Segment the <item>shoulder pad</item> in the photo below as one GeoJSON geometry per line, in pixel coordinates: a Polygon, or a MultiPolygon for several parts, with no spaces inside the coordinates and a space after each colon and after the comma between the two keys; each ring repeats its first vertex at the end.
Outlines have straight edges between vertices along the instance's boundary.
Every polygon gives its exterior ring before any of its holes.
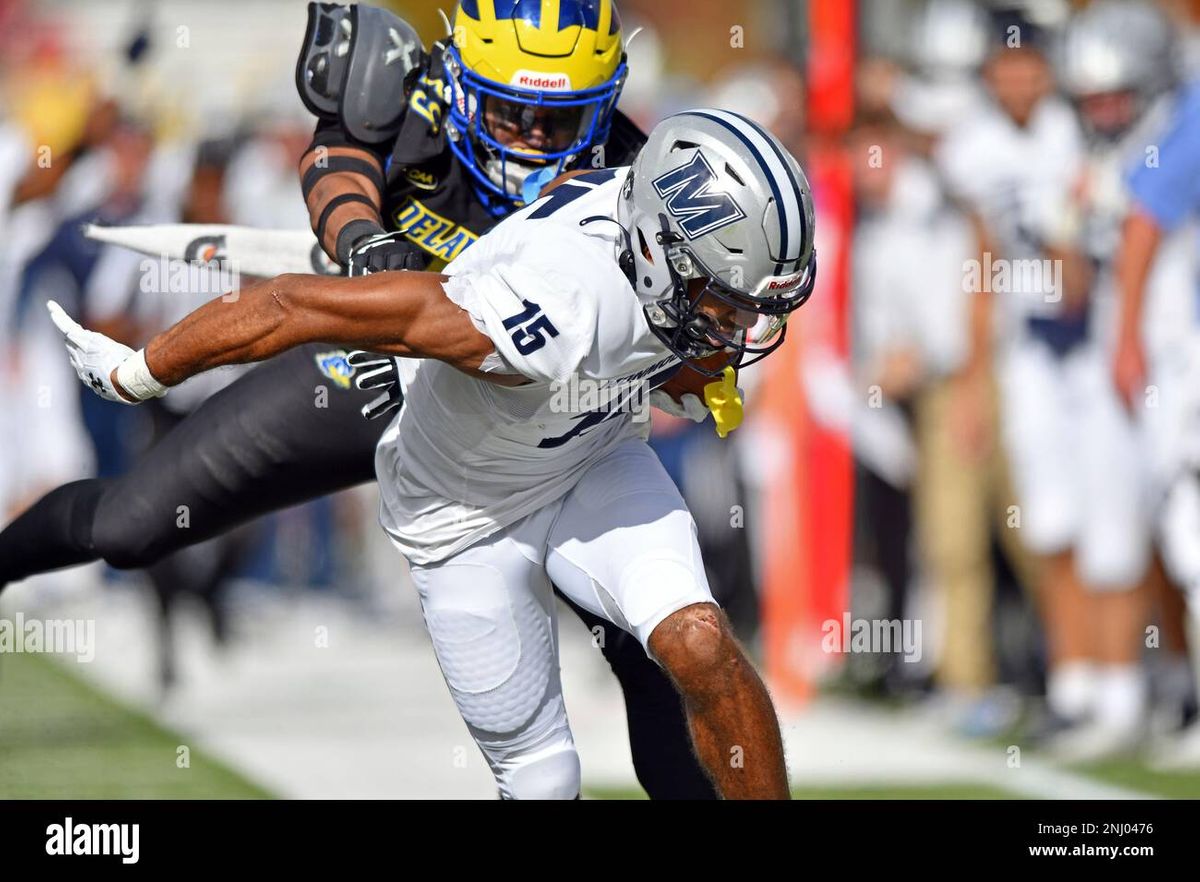
{"type": "Polygon", "coordinates": [[[384,143],[398,133],[407,105],[407,86],[409,74],[423,65],[424,53],[419,37],[413,28],[390,11],[360,4],[346,6],[324,3],[309,3],[307,28],[296,69],[297,88],[303,101],[310,111],[321,117],[338,120],[345,132],[355,139],[370,144],[384,143]]]}
{"type": "Polygon", "coordinates": [[[299,95],[308,109],[318,117],[336,118],[348,58],[351,35],[350,8],[334,4],[310,2],[308,6],[308,22],[296,69],[296,82],[299,95]]]}

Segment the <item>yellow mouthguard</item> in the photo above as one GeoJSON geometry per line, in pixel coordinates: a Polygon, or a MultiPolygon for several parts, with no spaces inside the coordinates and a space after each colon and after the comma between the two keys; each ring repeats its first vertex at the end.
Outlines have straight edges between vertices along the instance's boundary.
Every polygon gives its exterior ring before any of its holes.
{"type": "Polygon", "coordinates": [[[721,379],[707,384],[704,388],[705,404],[713,414],[718,436],[723,439],[732,431],[739,427],[743,419],[743,402],[736,385],[736,372],[732,366],[726,366],[721,379]]]}

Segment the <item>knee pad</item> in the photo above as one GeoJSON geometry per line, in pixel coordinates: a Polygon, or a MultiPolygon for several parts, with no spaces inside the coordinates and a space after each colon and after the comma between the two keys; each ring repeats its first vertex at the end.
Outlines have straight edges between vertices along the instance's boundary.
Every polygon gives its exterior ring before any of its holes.
{"type": "Polygon", "coordinates": [[[501,797],[505,799],[575,799],[580,795],[581,781],[580,765],[578,754],[568,732],[564,734],[554,744],[534,752],[518,752],[493,764],[493,771],[500,789],[501,797]]]}
{"type": "Polygon", "coordinates": [[[579,792],[579,763],[568,724],[559,677],[553,630],[553,614],[534,593],[510,592],[500,570],[486,563],[450,564],[439,571],[436,585],[419,586],[426,620],[442,672],[459,711],[490,766],[503,798],[575,798],[579,792]]]}
{"type": "Polygon", "coordinates": [[[487,566],[461,567],[461,578],[440,584],[423,599],[426,621],[445,680],[464,719],[480,739],[505,739],[536,728],[536,722],[555,701],[561,706],[561,693],[551,620],[544,608],[532,597],[510,598],[501,579],[495,578],[487,566]]]}

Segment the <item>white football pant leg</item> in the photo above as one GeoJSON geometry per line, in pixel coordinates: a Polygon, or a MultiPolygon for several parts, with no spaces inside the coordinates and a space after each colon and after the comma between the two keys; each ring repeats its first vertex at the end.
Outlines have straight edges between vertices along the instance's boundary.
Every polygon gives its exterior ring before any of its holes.
{"type": "Polygon", "coordinates": [[[639,439],[622,443],[588,470],[564,500],[549,536],[546,568],[555,586],[575,603],[631,633],[646,647],[653,630],[672,613],[696,603],[714,603],[700,554],[694,522],[680,494],[653,451],[639,439]]]}
{"type": "Polygon", "coordinates": [[[1189,471],[1181,473],[1169,489],[1160,517],[1160,539],[1164,566],[1172,581],[1184,591],[1192,616],[1200,621],[1200,472],[1189,471]]]}
{"type": "Polygon", "coordinates": [[[1078,469],[1073,442],[1079,435],[1072,414],[1073,404],[1062,361],[1055,358],[1046,346],[1035,341],[1022,340],[1007,354],[1000,373],[1002,401],[1002,434],[1013,472],[1013,481],[1021,513],[1019,537],[1034,554],[1045,555],[1067,551],[1078,537],[1080,517],[1078,469]]]}
{"type": "Polygon", "coordinates": [[[559,671],[555,602],[542,558],[547,529],[558,509],[554,504],[439,564],[412,567],[412,575],[442,672],[459,711],[493,771],[503,799],[574,799],[580,793],[580,765],[564,706],[559,671]]]}
{"type": "Polygon", "coordinates": [[[1079,406],[1076,434],[1079,446],[1076,455],[1081,468],[1082,496],[1080,532],[1077,545],[1077,568],[1085,586],[1103,591],[1128,589],[1138,584],[1149,566],[1151,553],[1151,533],[1149,473],[1141,427],[1123,407],[1109,373],[1110,356],[1098,347],[1089,347],[1068,368],[1079,406]]]}

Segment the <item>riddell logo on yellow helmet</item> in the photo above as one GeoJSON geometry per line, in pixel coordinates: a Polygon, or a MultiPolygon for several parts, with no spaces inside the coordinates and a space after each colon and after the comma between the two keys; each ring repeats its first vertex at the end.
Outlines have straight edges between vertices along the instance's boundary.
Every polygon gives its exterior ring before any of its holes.
{"type": "Polygon", "coordinates": [[[613,0],[460,0],[454,21],[454,47],[466,69],[491,82],[534,91],[564,92],[597,88],[609,83],[623,61],[623,39],[619,15],[613,0]]]}
{"type": "Polygon", "coordinates": [[[562,73],[542,73],[525,70],[517,70],[511,80],[511,84],[519,87],[544,91],[570,91],[572,87],[570,77],[562,73]]]}

